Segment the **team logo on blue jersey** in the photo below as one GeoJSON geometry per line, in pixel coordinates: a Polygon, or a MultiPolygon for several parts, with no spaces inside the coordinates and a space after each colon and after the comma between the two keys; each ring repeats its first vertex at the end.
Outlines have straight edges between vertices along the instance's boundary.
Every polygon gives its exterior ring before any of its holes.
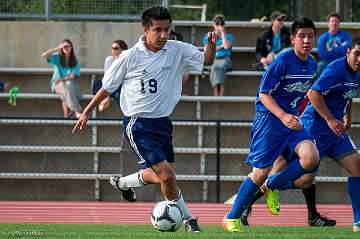
{"type": "Polygon", "coordinates": [[[290,84],[284,87],[284,91],[285,90],[288,92],[295,92],[306,93],[309,89],[311,85],[311,81],[308,80],[308,81],[304,83],[302,82],[295,82],[297,83],[290,84]]]}
{"type": "Polygon", "coordinates": [[[355,89],[352,89],[344,93],[343,96],[344,99],[350,99],[354,98],[357,94],[357,89],[353,88],[355,89]]]}

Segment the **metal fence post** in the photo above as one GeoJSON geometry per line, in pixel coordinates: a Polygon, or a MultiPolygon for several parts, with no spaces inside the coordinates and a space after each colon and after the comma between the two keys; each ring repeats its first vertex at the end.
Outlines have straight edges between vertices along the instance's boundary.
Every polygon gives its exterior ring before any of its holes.
{"type": "Polygon", "coordinates": [[[221,135],[220,128],[220,120],[217,120],[216,123],[216,202],[219,203],[220,201],[220,158],[221,160],[220,151],[221,146],[220,139],[221,135]]]}
{"type": "Polygon", "coordinates": [[[44,8],[45,12],[46,21],[49,21],[51,17],[51,10],[52,0],[44,0],[45,10],[44,8]]]}
{"type": "Polygon", "coordinates": [[[169,8],[169,0],[162,0],[162,6],[168,8],[169,8]]]}

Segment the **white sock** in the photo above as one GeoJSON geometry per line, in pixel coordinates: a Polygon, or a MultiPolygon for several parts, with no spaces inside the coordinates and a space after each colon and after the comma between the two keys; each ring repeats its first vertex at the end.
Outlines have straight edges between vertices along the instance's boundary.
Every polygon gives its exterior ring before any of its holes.
{"type": "Polygon", "coordinates": [[[124,177],[121,177],[119,181],[118,180],[118,185],[120,188],[125,190],[129,188],[140,187],[146,185],[146,184],[143,180],[142,173],[143,175],[143,170],[140,170],[140,171],[124,177]]]}
{"type": "Polygon", "coordinates": [[[177,198],[173,200],[170,200],[176,203],[182,210],[184,215],[184,220],[187,221],[190,219],[194,218],[193,217],[190,211],[186,205],[186,204],[182,195],[181,191],[179,189],[179,193],[177,198]]]}

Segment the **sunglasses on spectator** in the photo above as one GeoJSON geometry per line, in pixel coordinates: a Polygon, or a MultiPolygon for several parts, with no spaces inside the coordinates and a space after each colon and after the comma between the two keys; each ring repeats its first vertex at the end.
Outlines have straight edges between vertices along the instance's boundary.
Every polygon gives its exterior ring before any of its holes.
{"type": "Polygon", "coordinates": [[[280,21],[284,21],[284,18],[278,18],[275,20],[280,21]]]}
{"type": "Polygon", "coordinates": [[[113,47],[110,49],[115,50],[119,50],[119,47],[113,47]]]}

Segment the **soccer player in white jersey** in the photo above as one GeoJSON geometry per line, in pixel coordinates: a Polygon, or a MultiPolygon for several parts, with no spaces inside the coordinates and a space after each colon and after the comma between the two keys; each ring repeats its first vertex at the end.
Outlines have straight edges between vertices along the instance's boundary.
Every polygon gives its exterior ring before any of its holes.
{"type": "Polygon", "coordinates": [[[138,187],[148,184],[160,184],[162,193],[167,200],[174,201],[182,209],[184,216],[185,229],[189,232],[197,232],[201,230],[198,225],[197,220],[190,212],[186,205],[181,192],[178,187],[172,167],[174,160],[174,154],[172,142],[172,123],[169,117],[180,98],[182,87],[182,75],[185,69],[202,72],[204,65],[212,65],[216,49],[215,45],[218,35],[212,31],[208,33],[209,46],[204,52],[200,52],[197,47],[183,42],[168,40],[170,32],[171,16],[167,8],[154,6],[144,10],[142,17],[142,27],[144,34],[135,46],[123,52],[120,56],[105,73],[102,87],[85,109],[74,128],[73,133],[77,129],[82,129],[86,126],[89,114],[96,105],[118,88],[122,84],[120,100],[120,105],[124,115],[124,134],[137,156],[139,166],[141,170],[133,174],[123,177],[114,176],[110,178],[110,183],[119,190],[124,198],[129,201],[135,201],[136,199],[133,187],[138,187]]]}

